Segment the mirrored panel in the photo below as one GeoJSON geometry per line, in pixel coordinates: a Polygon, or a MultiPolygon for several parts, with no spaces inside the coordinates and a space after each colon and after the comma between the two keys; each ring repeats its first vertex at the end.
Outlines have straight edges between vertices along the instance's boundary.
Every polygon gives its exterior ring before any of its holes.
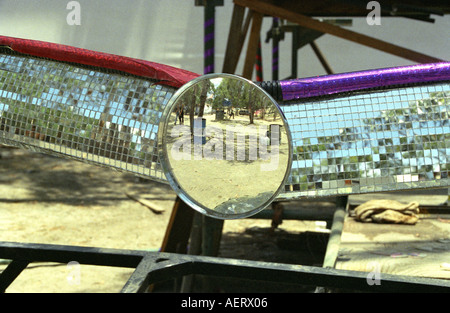
{"type": "Polygon", "coordinates": [[[76,159],[128,172],[144,177],[167,182],[160,166],[157,149],[157,138],[159,123],[163,110],[174,93],[176,88],[159,85],[157,81],[142,79],[134,76],[101,71],[49,60],[12,54],[0,54],[0,141],[5,144],[31,149],[37,151],[76,159]]]}
{"type": "Polygon", "coordinates": [[[171,184],[181,197],[199,211],[219,218],[236,218],[252,215],[275,199],[291,199],[450,186],[450,127],[448,118],[450,105],[450,84],[444,83],[357,92],[356,93],[277,103],[253,83],[231,75],[213,75],[195,80],[180,89],[159,85],[158,81],[22,55],[3,51],[0,55],[0,143],[71,158],[132,173],[147,178],[171,184]],[[166,151],[167,161],[163,171],[160,148],[166,151]]]}
{"type": "Polygon", "coordinates": [[[356,94],[298,102],[285,102],[280,105],[290,126],[293,143],[293,160],[291,172],[284,191],[279,198],[291,198],[339,195],[439,187],[449,187],[450,155],[450,86],[447,82],[439,84],[397,88],[388,90],[360,92],[356,94]]]}
{"type": "Polygon", "coordinates": [[[182,87],[171,100],[162,117],[160,140],[162,150],[161,161],[170,184],[185,201],[194,208],[209,216],[228,219],[249,216],[266,207],[284,187],[284,183],[291,168],[291,143],[289,130],[284,117],[277,104],[267,93],[253,83],[237,76],[222,74],[204,75],[182,87]]]}

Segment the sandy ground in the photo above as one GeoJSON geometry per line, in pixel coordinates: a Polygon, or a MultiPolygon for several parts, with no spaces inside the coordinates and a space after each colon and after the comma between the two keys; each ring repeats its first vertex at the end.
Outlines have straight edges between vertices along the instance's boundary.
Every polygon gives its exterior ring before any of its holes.
{"type": "MultiPolygon", "coordinates": [[[[178,126],[170,122],[168,131],[173,137],[169,139],[167,144],[168,158],[176,179],[182,188],[195,200],[215,212],[230,214],[244,214],[253,208],[253,205],[246,206],[247,201],[259,206],[265,204],[280,187],[288,167],[289,149],[287,136],[285,132],[280,133],[281,141],[276,150],[270,151],[270,143],[260,144],[272,122],[281,124],[280,118],[274,122],[272,117],[267,120],[255,119],[255,123],[250,125],[248,115],[237,115],[234,119],[216,120],[214,115],[208,114],[204,116],[207,136],[206,144],[197,149],[191,142],[190,135],[186,136],[178,126]],[[266,182],[264,183],[249,183],[249,172],[255,182],[266,182]],[[260,157],[261,152],[266,154],[267,159],[260,157]],[[230,142],[227,138],[230,134],[234,135],[230,142]],[[238,134],[247,136],[239,139],[238,134]]],[[[189,117],[186,115],[185,128],[189,129],[189,117]]]]}
{"type": "MultiPolygon", "coordinates": [[[[71,245],[79,246],[158,251],[161,247],[176,196],[174,191],[167,185],[139,179],[132,175],[75,161],[58,158],[18,149],[0,147],[0,241],[71,245]],[[127,195],[143,198],[164,211],[158,214],[127,195]]],[[[220,246],[219,257],[296,264],[321,266],[327,242],[323,222],[286,220],[272,232],[270,219],[241,219],[225,221],[220,246]]],[[[5,292],[10,293],[113,293],[120,292],[132,273],[134,269],[81,265],[77,281],[70,280],[74,273],[72,268],[65,264],[33,263],[28,266],[5,292]]],[[[285,286],[255,282],[208,278],[207,284],[199,280],[200,291],[227,292],[312,292],[311,287],[285,286]]],[[[442,204],[447,198],[447,190],[442,190],[435,196],[415,191],[412,196],[420,199],[442,204]]],[[[358,202],[370,200],[374,195],[351,196],[350,201],[358,202]]],[[[9,261],[0,259],[0,272],[4,269],[9,261]]],[[[385,194],[380,196],[400,200],[396,194],[385,194]]],[[[173,291],[172,285],[164,285],[161,291],[173,291]]],[[[302,205],[311,205],[303,200],[302,205]]]]}
{"type": "MultiPolygon", "coordinates": [[[[0,148],[0,241],[53,244],[156,251],[160,249],[171,213],[176,194],[168,185],[138,179],[132,175],[75,161],[48,156],[19,149],[0,148]],[[150,201],[164,210],[162,214],[157,214],[126,195],[136,195],[150,201]]],[[[284,247],[280,242],[280,237],[290,241],[292,235],[316,226],[314,222],[298,221],[284,221],[273,234],[270,230],[272,220],[244,219],[225,222],[221,245],[220,256],[225,257],[302,264],[313,263],[321,264],[321,251],[303,251],[284,247]]],[[[119,292],[127,281],[133,269],[81,265],[79,279],[76,283],[68,279],[73,273],[71,268],[64,264],[33,263],[29,265],[6,291],[11,293],[34,292],[119,292]]],[[[8,260],[0,260],[0,271],[6,266],[8,260]]],[[[254,291],[257,287],[249,285],[247,290],[254,291]]]]}

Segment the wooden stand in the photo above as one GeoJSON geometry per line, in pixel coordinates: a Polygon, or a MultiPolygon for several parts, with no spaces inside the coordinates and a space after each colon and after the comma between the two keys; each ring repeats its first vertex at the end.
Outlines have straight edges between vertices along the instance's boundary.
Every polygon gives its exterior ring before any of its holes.
{"type": "MultiPolygon", "coordinates": [[[[360,44],[397,56],[419,63],[430,63],[444,61],[437,58],[420,53],[365,35],[325,22],[314,19],[304,14],[304,12],[308,12],[309,8],[308,1],[302,1],[302,6],[295,0],[276,1],[264,0],[234,0],[234,5],[232,18],[223,68],[223,72],[228,73],[235,73],[237,64],[242,51],[247,32],[250,30],[250,35],[247,48],[242,76],[251,80],[255,61],[262,21],[264,15],[275,17],[294,23],[306,29],[324,34],[328,34],[360,44]]],[[[345,7],[340,11],[331,11],[327,13],[333,16],[341,14],[344,16],[348,14],[359,16],[367,16],[368,10],[345,11],[345,7]]],[[[314,50],[324,66],[323,58],[312,38],[310,41],[314,50]]],[[[322,12],[323,15],[328,12],[322,12]]]]}

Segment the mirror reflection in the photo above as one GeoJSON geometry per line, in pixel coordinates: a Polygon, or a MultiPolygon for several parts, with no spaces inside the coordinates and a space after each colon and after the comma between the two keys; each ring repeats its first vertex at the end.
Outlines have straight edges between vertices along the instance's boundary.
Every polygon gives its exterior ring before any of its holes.
{"type": "Polygon", "coordinates": [[[437,187],[449,185],[450,155],[450,124],[449,120],[450,100],[450,84],[443,83],[434,85],[415,86],[389,89],[326,99],[317,99],[311,102],[287,103],[282,104],[283,111],[290,126],[293,145],[293,166],[287,184],[288,189],[284,195],[291,198],[329,196],[437,187]]]}
{"type": "Polygon", "coordinates": [[[158,84],[156,80],[149,80],[137,77],[121,75],[54,61],[26,56],[4,54],[0,53],[0,143],[54,155],[73,158],[131,173],[146,178],[166,182],[160,163],[157,148],[158,127],[163,110],[176,90],[175,88],[158,84]]]}
{"type": "Polygon", "coordinates": [[[163,167],[170,183],[189,205],[205,214],[220,218],[236,218],[251,215],[266,207],[280,191],[290,169],[291,153],[289,131],[283,115],[274,100],[264,91],[253,83],[236,76],[211,74],[203,76],[181,88],[174,96],[163,115],[162,136],[161,135],[163,153],[162,160],[163,167]]]}

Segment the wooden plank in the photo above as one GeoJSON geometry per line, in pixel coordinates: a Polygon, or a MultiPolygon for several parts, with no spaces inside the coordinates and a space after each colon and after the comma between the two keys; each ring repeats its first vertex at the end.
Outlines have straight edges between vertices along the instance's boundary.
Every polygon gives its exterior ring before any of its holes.
{"type": "Polygon", "coordinates": [[[256,59],[257,52],[260,35],[261,27],[263,18],[262,14],[253,11],[252,16],[252,23],[245,61],[244,66],[243,73],[243,77],[248,79],[252,79],[252,76],[256,59]]]}
{"type": "Polygon", "coordinates": [[[227,73],[234,74],[242,51],[243,46],[248,30],[252,16],[250,11],[245,18],[245,8],[240,6],[234,5],[232,16],[225,54],[224,62],[222,72],[227,73]]]}
{"type": "Polygon", "coordinates": [[[310,44],[310,45],[320,62],[323,67],[327,73],[328,75],[333,74],[333,71],[328,63],[328,62],[324,56],[323,55],[316,43],[313,40],[310,44]]]}
{"type": "Polygon", "coordinates": [[[131,199],[141,204],[149,209],[153,212],[157,214],[160,214],[164,212],[165,210],[165,208],[152,201],[150,201],[141,196],[141,195],[125,193],[131,199]]]}
{"type": "Polygon", "coordinates": [[[235,4],[245,7],[260,13],[278,17],[300,25],[301,26],[323,32],[360,44],[397,56],[419,63],[427,63],[442,62],[443,60],[407,49],[381,40],[352,31],[336,26],[316,20],[305,15],[294,12],[287,7],[281,7],[264,1],[244,0],[234,0],[235,4]]]}
{"type": "Polygon", "coordinates": [[[189,240],[194,214],[195,211],[191,208],[183,201],[178,197],[177,197],[174,204],[171,217],[169,221],[163,241],[161,249],[162,252],[183,253],[187,253],[187,245],[189,240]]]}

